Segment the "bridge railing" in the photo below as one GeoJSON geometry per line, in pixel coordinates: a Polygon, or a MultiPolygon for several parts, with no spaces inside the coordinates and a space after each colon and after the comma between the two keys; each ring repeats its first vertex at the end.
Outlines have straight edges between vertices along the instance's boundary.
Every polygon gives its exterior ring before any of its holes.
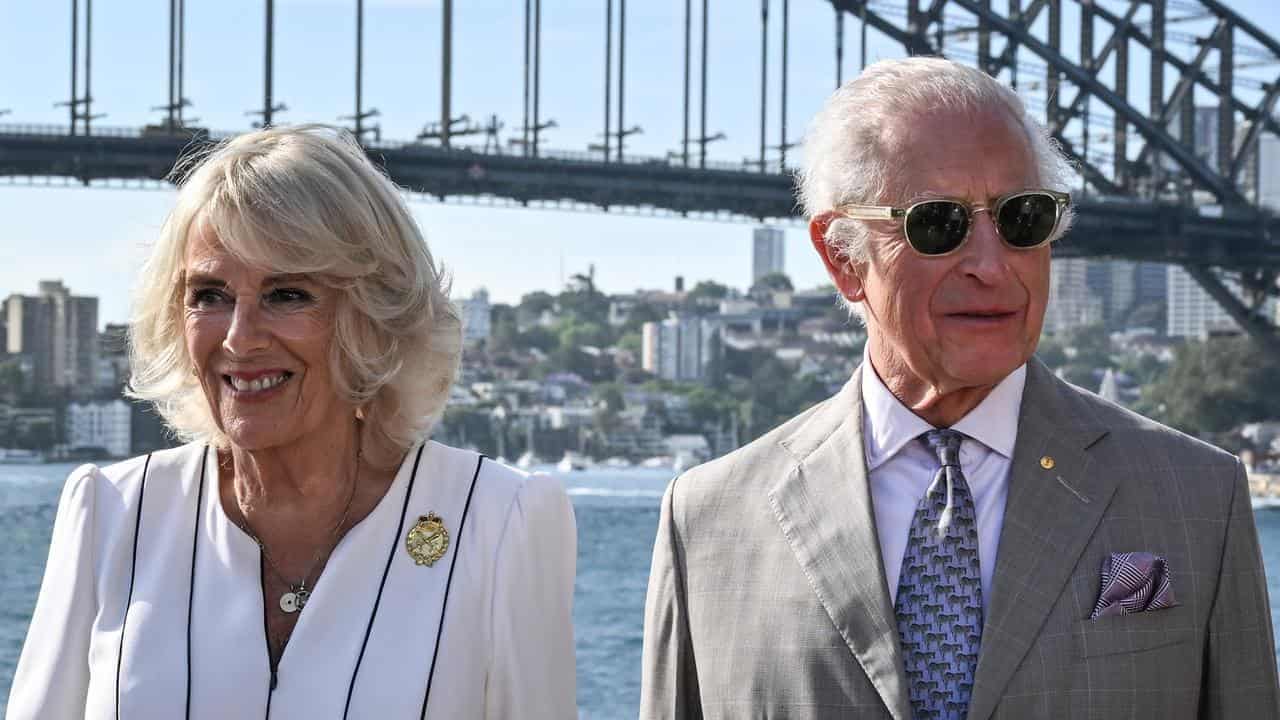
{"type": "MultiPolygon", "coordinates": [[[[619,160],[614,157],[607,159],[599,152],[546,149],[540,149],[535,159],[580,163],[640,165],[670,168],[685,168],[680,156],[663,157],[628,154],[619,160]]],[[[202,128],[184,128],[188,133],[169,131],[163,128],[149,128],[114,126],[93,127],[89,137],[122,138],[132,139],[174,137],[187,137],[193,131],[214,140],[229,139],[249,131],[206,130],[202,128]]],[[[473,144],[455,144],[448,148],[416,141],[374,140],[365,142],[364,146],[371,149],[398,150],[428,149],[434,152],[465,152],[489,156],[533,158],[530,154],[503,152],[500,146],[473,144]]],[[[67,125],[51,124],[0,124],[0,135],[12,136],[67,137],[86,137],[82,134],[72,136],[67,125]]],[[[701,167],[692,157],[687,169],[702,169],[733,172],[758,172],[744,162],[707,161],[701,167]]]]}

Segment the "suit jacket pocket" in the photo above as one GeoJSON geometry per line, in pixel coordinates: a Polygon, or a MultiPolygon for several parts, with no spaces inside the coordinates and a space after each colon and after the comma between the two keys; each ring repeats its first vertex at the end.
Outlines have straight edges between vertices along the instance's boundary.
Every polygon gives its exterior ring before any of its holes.
{"type": "Polygon", "coordinates": [[[1189,642],[1194,637],[1195,628],[1191,625],[1186,607],[1176,607],[1168,609],[1149,611],[1127,615],[1113,616],[1077,622],[1073,628],[1073,642],[1077,657],[1087,658],[1130,653],[1137,653],[1189,642]]]}

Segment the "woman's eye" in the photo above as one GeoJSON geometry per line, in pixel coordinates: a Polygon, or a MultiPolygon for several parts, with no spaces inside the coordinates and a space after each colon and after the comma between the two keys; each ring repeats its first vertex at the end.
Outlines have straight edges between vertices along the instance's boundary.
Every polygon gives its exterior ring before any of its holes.
{"type": "Polygon", "coordinates": [[[268,302],[276,304],[306,304],[313,300],[312,294],[302,289],[290,288],[278,288],[271,291],[267,298],[268,302]]]}
{"type": "Polygon", "coordinates": [[[227,295],[220,290],[207,288],[193,290],[190,295],[190,304],[196,307],[207,307],[228,301],[227,295]]]}

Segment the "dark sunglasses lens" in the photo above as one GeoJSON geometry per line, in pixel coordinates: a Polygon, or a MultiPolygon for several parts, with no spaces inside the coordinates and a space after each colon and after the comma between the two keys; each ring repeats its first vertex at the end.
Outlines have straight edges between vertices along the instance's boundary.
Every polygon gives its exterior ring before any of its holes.
{"type": "Polygon", "coordinates": [[[996,219],[998,228],[1007,243],[1015,247],[1028,248],[1037,246],[1049,238],[1056,224],[1058,215],[1057,202],[1051,195],[1040,193],[1030,193],[1012,197],[1002,205],[996,219]]]}
{"type": "Polygon", "coordinates": [[[935,255],[947,253],[957,248],[963,241],[969,231],[969,216],[966,208],[957,202],[944,200],[922,202],[912,207],[905,217],[905,230],[908,241],[918,252],[927,255],[935,255]]]}

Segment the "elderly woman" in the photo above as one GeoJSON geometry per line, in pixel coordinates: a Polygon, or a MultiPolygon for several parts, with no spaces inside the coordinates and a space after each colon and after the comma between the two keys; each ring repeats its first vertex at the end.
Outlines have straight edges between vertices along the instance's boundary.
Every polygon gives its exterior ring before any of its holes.
{"type": "Polygon", "coordinates": [[[460,357],[460,318],[446,297],[447,285],[395,187],[347,136],[314,127],[270,129],[241,136],[218,147],[190,174],[144,270],[131,326],[134,396],[149,400],[186,445],[106,467],[82,466],[69,477],[58,511],[47,569],[7,709],[10,720],[33,718],[576,718],[571,608],[576,546],[572,508],[555,480],[522,474],[476,454],[425,440],[446,399],[460,357]]]}

